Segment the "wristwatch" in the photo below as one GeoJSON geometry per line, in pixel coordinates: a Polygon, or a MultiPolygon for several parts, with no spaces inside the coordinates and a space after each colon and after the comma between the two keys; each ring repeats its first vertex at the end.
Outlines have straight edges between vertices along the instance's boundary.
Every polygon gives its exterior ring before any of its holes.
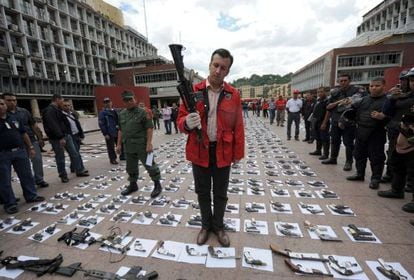
{"type": "Polygon", "coordinates": [[[28,147],[30,148],[28,149],[34,149],[34,146],[32,145],[28,147]]]}

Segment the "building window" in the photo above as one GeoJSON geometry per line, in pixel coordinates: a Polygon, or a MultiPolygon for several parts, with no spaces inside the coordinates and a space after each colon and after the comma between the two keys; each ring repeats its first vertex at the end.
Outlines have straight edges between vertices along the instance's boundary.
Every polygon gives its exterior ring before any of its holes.
{"type": "Polygon", "coordinates": [[[377,77],[383,77],[384,75],[384,70],[376,69],[377,70],[372,70],[368,71],[368,79],[370,80],[377,77]]]}
{"type": "Polygon", "coordinates": [[[175,71],[171,72],[157,73],[143,74],[135,75],[135,83],[137,84],[152,83],[157,82],[172,81],[176,81],[177,79],[177,75],[175,71]]]}
{"type": "Polygon", "coordinates": [[[390,64],[400,64],[400,61],[401,57],[400,53],[394,52],[392,53],[387,53],[379,54],[369,55],[369,65],[373,65],[390,64]]]}
{"type": "Polygon", "coordinates": [[[345,73],[350,75],[351,77],[351,81],[354,82],[358,82],[363,80],[363,72],[361,71],[352,71],[348,72],[338,71],[338,77],[342,74],[344,74],[345,73]]]}
{"type": "Polygon", "coordinates": [[[342,56],[338,58],[338,67],[348,67],[361,66],[365,65],[366,56],[364,55],[360,56],[342,56]]]}

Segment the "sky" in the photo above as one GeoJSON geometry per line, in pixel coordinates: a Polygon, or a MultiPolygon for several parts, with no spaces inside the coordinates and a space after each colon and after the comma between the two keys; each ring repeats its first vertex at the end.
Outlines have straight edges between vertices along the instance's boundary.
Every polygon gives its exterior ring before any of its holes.
{"type": "Polygon", "coordinates": [[[234,57],[234,63],[226,80],[230,82],[236,79],[253,75],[276,74],[284,75],[290,72],[294,72],[334,48],[339,47],[356,36],[356,28],[362,21],[362,16],[383,1],[380,0],[272,0],[145,0],[147,24],[145,26],[144,0],[104,0],[123,11],[125,24],[132,27],[145,36],[158,50],[158,54],[172,61],[168,45],[173,43],[185,46],[184,57],[184,64],[188,69],[193,69],[205,78],[208,74],[208,66],[211,54],[217,48],[227,48],[234,57]]]}

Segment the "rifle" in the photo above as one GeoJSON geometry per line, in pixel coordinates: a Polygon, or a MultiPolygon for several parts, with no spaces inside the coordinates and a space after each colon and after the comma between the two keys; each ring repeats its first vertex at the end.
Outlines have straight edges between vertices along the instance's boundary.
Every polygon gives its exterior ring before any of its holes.
{"type": "MultiPolygon", "coordinates": [[[[191,82],[185,78],[184,74],[184,70],[183,57],[181,53],[183,46],[178,44],[171,44],[169,46],[176,68],[178,76],[178,80],[179,84],[177,87],[179,93],[182,101],[188,112],[192,113],[197,112],[196,107],[196,101],[191,82]]],[[[203,138],[202,134],[201,125],[196,128],[197,137],[198,141],[202,142],[203,138]]]]}
{"type": "Polygon", "coordinates": [[[1,260],[2,265],[3,265],[8,269],[23,269],[23,270],[35,272],[38,277],[42,276],[47,273],[52,273],[56,271],[59,267],[63,261],[63,257],[60,253],[56,258],[52,259],[43,259],[33,260],[19,261],[17,257],[9,256],[1,260]]]}

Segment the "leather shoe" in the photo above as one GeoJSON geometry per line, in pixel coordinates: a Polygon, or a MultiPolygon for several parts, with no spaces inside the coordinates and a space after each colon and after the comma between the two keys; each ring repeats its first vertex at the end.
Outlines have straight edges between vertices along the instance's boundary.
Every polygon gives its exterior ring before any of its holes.
{"type": "Polygon", "coordinates": [[[414,201],[408,203],[404,205],[403,204],[402,210],[409,213],[414,213],[414,201]]]}
{"type": "Polygon", "coordinates": [[[309,155],[313,155],[317,156],[317,155],[321,156],[322,155],[321,151],[315,150],[314,152],[310,152],[309,155]]]}
{"type": "Polygon", "coordinates": [[[66,183],[70,181],[69,180],[67,176],[61,176],[61,181],[62,183],[66,183]]]}
{"type": "Polygon", "coordinates": [[[154,188],[151,194],[151,198],[154,198],[158,196],[162,191],[162,187],[160,183],[160,181],[156,180],[158,181],[154,181],[154,188]]]}
{"type": "Polygon", "coordinates": [[[133,192],[134,192],[138,190],[138,186],[136,182],[130,182],[130,185],[125,189],[121,192],[121,195],[126,196],[133,192]]]}
{"type": "Polygon", "coordinates": [[[110,163],[113,164],[117,164],[119,163],[115,160],[111,160],[110,163]]]}
{"type": "Polygon", "coordinates": [[[5,212],[9,214],[14,214],[18,212],[18,208],[17,205],[12,205],[7,208],[5,208],[5,212]]]}
{"type": "Polygon", "coordinates": [[[328,156],[324,155],[321,156],[317,159],[321,160],[324,160],[328,159],[328,156]]]}
{"type": "Polygon", "coordinates": [[[89,171],[82,171],[84,172],[77,173],[76,176],[79,177],[85,177],[90,176],[88,172],[89,171]]]}
{"type": "Polygon", "coordinates": [[[325,164],[335,164],[335,165],[337,164],[337,160],[332,158],[328,158],[330,159],[324,160],[320,163],[325,164]]]}
{"type": "Polygon", "coordinates": [[[392,181],[392,177],[388,174],[385,174],[385,175],[381,177],[381,183],[388,183],[392,181]]]}
{"type": "Polygon", "coordinates": [[[346,177],[347,180],[352,181],[364,181],[364,176],[360,174],[356,174],[351,176],[346,177]]]}
{"type": "Polygon", "coordinates": [[[197,237],[197,243],[198,245],[202,245],[206,243],[208,239],[209,235],[209,231],[206,229],[202,228],[199,233],[197,237]]]}
{"type": "Polygon", "coordinates": [[[36,196],[35,198],[25,201],[28,203],[41,202],[45,200],[45,198],[41,196],[36,196]]]}
{"type": "Polygon", "coordinates": [[[378,180],[372,180],[369,185],[370,190],[371,189],[375,189],[374,190],[379,188],[380,186],[380,181],[378,180]]]}
{"type": "Polygon", "coordinates": [[[37,183],[37,184],[39,188],[45,188],[49,186],[49,184],[47,182],[43,181],[39,183],[37,183]]]}
{"type": "Polygon", "coordinates": [[[229,247],[230,245],[230,240],[227,234],[224,230],[220,230],[214,233],[217,235],[218,241],[223,247],[229,247]]]}
{"type": "Polygon", "coordinates": [[[391,189],[383,191],[378,191],[377,195],[381,197],[388,198],[403,199],[404,197],[404,192],[397,192],[391,189]]]}
{"type": "Polygon", "coordinates": [[[352,169],[352,162],[346,162],[343,168],[344,171],[351,171],[352,169]]]}

